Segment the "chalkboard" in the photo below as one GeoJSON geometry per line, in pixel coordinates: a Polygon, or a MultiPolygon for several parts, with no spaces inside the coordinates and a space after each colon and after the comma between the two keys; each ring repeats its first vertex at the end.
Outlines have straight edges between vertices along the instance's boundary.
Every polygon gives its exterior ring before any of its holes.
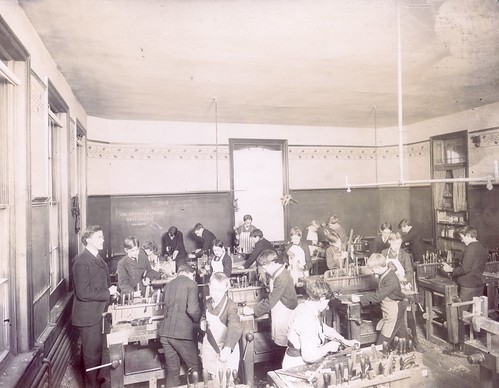
{"type": "MultiPolygon", "coordinates": [[[[422,233],[421,236],[424,240],[434,240],[433,222],[432,193],[431,186],[423,186],[419,187],[410,187],[410,214],[409,219],[412,224],[418,226],[422,233]]],[[[429,249],[432,248],[428,246],[425,248],[429,249]]]]}
{"type": "Polygon", "coordinates": [[[195,224],[200,222],[226,244],[230,244],[232,237],[232,206],[229,192],[218,192],[214,193],[198,193],[166,195],[147,195],[139,196],[135,195],[113,196],[106,197],[109,202],[109,212],[106,212],[106,207],[103,203],[103,197],[89,197],[88,208],[88,224],[98,224],[109,227],[109,231],[104,230],[105,236],[110,236],[110,256],[124,254],[123,247],[124,238],[132,235],[138,237],[141,244],[147,240],[154,240],[160,248],[161,236],[168,231],[169,226],[176,226],[184,235],[184,243],[188,251],[196,248],[196,244],[191,234],[192,229],[195,224]]]}
{"type": "Polygon", "coordinates": [[[349,193],[344,189],[304,190],[294,190],[290,193],[299,203],[289,205],[289,227],[297,226],[301,228],[304,233],[311,220],[316,219],[321,223],[327,222],[330,216],[334,214],[339,215],[340,223],[344,227],[348,235],[352,228],[354,235],[361,235],[365,237],[375,237],[380,224],[384,222],[390,222],[396,231],[398,223],[402,218],[406,218],[423,230],[423,238],[432,239],[431,187],[427,187],[400,187],[378,188],[364,188],[354,189],[349,193]]]}
{"type": "Polygon", "coordinates": [[[471,186],[468,193],[469,219],[470,225],[477,229],[478,236],[478,240],[490,249],[493,249],[499,246],[499,185],[494,185],[493,189],[489,190],[484,186],[471,186]]]}
{"type": "Polygon", "coordinates": [[[289,211],[289,228],[296,226],[300,227],[305,236],[305,228],[315,219],[322,223],[327,223],[329,217],[335,214],[340,218],[340,223],[345,229],[348,236],[352,228],[355,235],[371,236],[376,234],[379,221],[379,189],[374,188],[372,189],[359,189],[353,190],[349,193],[344,189],[304,190],[292,190],[291,195],[298,203],[288,205],[289,211]]]}

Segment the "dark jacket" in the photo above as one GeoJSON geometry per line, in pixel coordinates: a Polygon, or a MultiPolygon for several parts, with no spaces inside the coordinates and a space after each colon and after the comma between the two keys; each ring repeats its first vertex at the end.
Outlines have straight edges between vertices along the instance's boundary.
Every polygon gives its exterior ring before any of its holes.
{"type": "Polygon", "coordinates": [[[381,278],[378,285],[378,289],[374,292],[366,293],[360,297],[360,302],[362,305],[375,304],[381,303],[385,298],[389,298],[395,301],[400,301],[404,299],[404,295],[401,290],[400,282],[396,274],[390,269],[388,269],[389,272],[385,276],[381,278]]]}
{"type": "Polygon", "coordinates": [[[159,324],[158,333],[161,336],[178,339],[191,340],[195,339],[194,328],[199,322],[201,314],[198,297],[198,284],[186,276],[181,274],[174,279],[167,283],[164,288],[165,304],[165,311],[164,320],[159,324]]]}
{"type": "MultiPolygon", "coordinates": [[[[229,254],[225,252],[220,260],[222,261],[223,271],[223,272],[229,279],[232,273],[232,258],[229,254]]],[[[212,261],[219,258],[214,256],[212,259],[212,261]]]]}
{"type": "Polygon", "coordinates": [[[471,242],[465,249],[462,263],[453,270],[453,275],[456,279],[457,284],[462,287],[474,288],[478,288],[484,285],[482,278],[482,275],[484,271],[488,257],[488,250],[478,241],[474,242],[471,242]]]}
{"type": "Polygon", "coordinates": [[[413,254],[413,262],[418,262],[422,261],[422,257],[425,252],[424,245],[422,239],[420,230],[416,226],[412,226],[412,227],[407,234],[402,233],[402,239],[404,246],[408,248],[409,252],[413,254]]]}
{"type": "Polygon", "coordinates": [[[213,309],[213,301],[211,297],[206,301],[206,310],[212,314],[219,316],[220,321],[227,327],[227,332],[224,341],[224,347],[234,349],[242,334],[243,329],[238,312],[238,307],[235,302],[234,302],[225,295],[223,300],[213,309]],[[227,303],[223,302],[227,298],[227,303]],[[222,312],[222,306],[224,309],[222,312]]]}
{"type": "Polygon", "coordinates": [[[382,253],[383,250],[390,248],[390,244],[388,240],[388,238],[386,242],[383,242],[382,237],[383,236],[377,235],[373,243],[372,252],[373,253],[382,253]]]}
{"type": "Polygon", "coordinates": [[[198,242],[199,242],[201,246],[201,250],[200,251],[196,253],[196,257],[200,257],[204,254],[207,254],[210,249],[211,251],[213,242],[216,238],[215,235],[210,231],[206,229],[203,229],[203,231],[202,236],[198,238],[198,242]]]}
{"type": "Polygon", "coordinates": [[[142,255],[139,255],[137,262],[126,254],[118,263],[117,266],[118,286],[120,293],[124,294],[128,293],[132,293],[137,290],[137,284],[139,284],[139,291],[143,291],[142,279],[146,271],[151,270],[151,265],[148,259],[142,255]]]}
{"type": "Polygon", "coordinates": [[[71,321],[74,326],[91,326],[99,323],[110,299],[110,295],[109,288],[111,284],[108,267],[104,261],[100,256],[96,258],[86,247],[83,251],[74,258],[72,268],[75,295],[73,303],[71,321]]]}
{"type": "Polygon", "coordinates": [[[244,268],[249,268],[257,259],[263,251],[267,250],[271,250],[275,251],[274,247],[273,247],[272,243],[263,237],[255,244],[253,251],[243,264],[244,268]]]}
{"type": "Polygon", "coordinates": [[[254,313],[256,316],[260,316],[271,311],[271,310],[279,301],[289,309],[294,310],[298,304],[298,299],[294,285],[294,281],[290,273],[286,268],[274,278],[274,285],[273,290],[269,293],[268,298],[262,299],[254,308],[254,313]]]}
{"type": "Polygon", "coordinates": [[[162,254],[165,255],[167,254],[167,246],[171,247],[170,255],[171,253],[172,255],[174,251],[178,251],[177,258],[176,256],[176,261],[185,261],[187,254],[183,239],[183,235],[181,231],[177,231],[176,235],[171,239],[167,232],[162,237],[162,254]]]}
{"type": "Polygon", "coordinates": [[[404,250],[400,248],[398,255],[391,249],[389,248],[382,251],[383,256],[384,256],[388,259],[398,259],[404,269],[405,275],[406,280],[412,283],[414,272],[413,264],[410,255],[404,250]]]}

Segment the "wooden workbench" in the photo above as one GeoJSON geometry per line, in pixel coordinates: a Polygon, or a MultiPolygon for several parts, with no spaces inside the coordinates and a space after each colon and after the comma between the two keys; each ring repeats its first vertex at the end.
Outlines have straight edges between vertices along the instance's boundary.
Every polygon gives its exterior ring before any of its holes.
{"type": "MultiPolygon", "coordinates": [[[[376,325],[379,319],[373,319],[370,313],[363,313],[363,307],[358,303],[351,302],[351,295],[338,295],[330,301],[329,305],[332,314],[333,326],[337,331],[347,339],[352,340],[358,340],[361,345],[375,343],[378,335],[376,329],[376,325]]],[[[371,306],[364,308],[370,311],[371,306]]]]}
{"type": "Polygon", "coordinates": [[[425,304],[425,312],[424,317],[426,320],[426,338],[435,343],[443,346],[454,345],[459,342],[458,327],[458,309],[451,306],[458,296],[458,287],[456,283],[449,278],[439,277],[433,278],[419,278],[418,282],[419,292],[423,295],[425,304]]]}
{"type": "Polygon", "coordinates": [[[499,272],[483,272],[482,278],[485,284],[487,290],[487,294],[489,306],[488,305],[489,311],[499,311],[499,272]]]}
{"type": "MultiPolygon", "coordinates": [[[[360,378],[360,365],[357,361],[353,366],[353,371],[351,381],[344,381],[340,383],[336,381],[334,370],[334,364],[342,362],[346,369],[347,361],[352,355],[335,356],[335,355],[328,356],[322,361],[298,367],[273,371],[268,372],[268,380],[277,388],[304,388],[313,386],[317,388],[325,388],[323,375],[329,372],[331,379],[328,387],[345,386],[356,388],[388,385],[393,388],[409,388],[417,386],[423,382],[423,379],[429,379],[429,374],[428,369],[423,365],[422,354],[410,352],[405,355],[400,356],[394,355],[394,362],[395,367],[392,373],[387,375],[374,373],[371,374],[371,378],[360,378]],[[402,357],[403,359],[414,356],[415,363],[411,368],[407,369],[401,370],[399,366],[399,358],[402,357]],[[316,371],[315,379],[310,383],[306,380],[316,371]]],[[[372,370],[379,369],[379,363],[386,363],[388,357],[384,356],[381,360],[373,357],[369,348],[359,351],[356,357],[358,361],[361,355],[363,355],[371,359],[372,370]]]]}

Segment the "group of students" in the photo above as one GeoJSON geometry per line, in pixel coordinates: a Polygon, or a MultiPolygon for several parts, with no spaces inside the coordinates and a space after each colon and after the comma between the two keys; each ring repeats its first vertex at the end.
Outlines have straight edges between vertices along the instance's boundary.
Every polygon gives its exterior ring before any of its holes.
{"type": "MultiPolygon", "coordinates": [[[[245,267],[255,263],[268,276],[269,295],[253,307],[245,306],[241,314],[259,316],[269,312],[271,316],[271,334],[274,342],[284,353],[282,364],[285,368],[319,360],[327,354],[338,350],[340,345],[358,347],[358,341],[344,339],[336,330],[324,324],[321,314],[333,296],[331,286],[319,277],[303,276],[311,266],[309,245],[303,242],[300,228],[290,230],[290,242],[280,257],[259,228],[246,227],[239,235],[240,243],[248,237],[252,243],[247,245],[245,267]],[[304,280],[306,300],[299,304],[295,286],[298,278],[304,280]]],[[[166,359],[167,387],[179,385],[180,359],[193,371],[206,370],[215,377],[221,364],[236,371],[240,356],[238,344],[242,331],[237,305],[226,295],[230,285],[230,273],[225,272],[223,264],[214,268],[209,282],[210,298],[206,303],[205,311],[201,311],[197,284],[194,279],[196,270],[186,263],[188,256],[182,243],[165,251],[178,260],[177,275],[164,286],[165,316],[158,328],[166,359]],[[205,332],[200,358],[195,331],[198,326],[205,332]]],[[[118,294],[118,288],[111,284],[108,267],[98,252],[103,249],[104,237],[100,226],[89,226],[80,236],[85,248],[74,260],[72,268],[75,292],[72,316],[72,322],[80,331],[84,364],[86,369],[99,365],[102,359],[101,318],[110,299],[118,294]]],[[[380,303],[384,318],[377,325],[380,332],[377,342],[390,344],[396,335],[404,339],[409,335],[405,325],[406,295],[403,291],[412,279],[413,268],[410,256],[402,249],[403,239],[399,233],[391,231],[389,225],[383,224],[380,229],[382,242],[389,245],[379,253],[373,253],[365,263],[379,278],[378,290],[361,295],[357,301],[364,305],[380,303]]],[[[484,270],[488,252],[478,240],[475,228],[466,227],[458,232],[466,247],[462,263],[455,268],[444,265],[444,270],[452,273],[459,285],[461,300],[469,300],[483,292],[482,274],[484,270]]],[[[137,284],[148,285],[142,281],[144,270],[139,266],[139,240],[130,236],[124,242],[127,255],[118,264],[119,292],[137,292],[137,284]]],[[[216,237],[199,224],[196,234],[203,240],[212,240],[209,245],[222,262],[226,252],[222,245],[218,250],[216,237]]],[[[143,262],[146,274],[152,273],[158,250],[155,244],[148,242],[142,246],[147,255],[143,262]]],[[[97,387],[103,382],[98,377],[98,369],[85,374],[86,386],[97,387]]],[[[413,314],[407,314],[407,322],[417,351],[418,345],[413,314]]],[[[170,228],[167,238],[172,241],[179,236],[180,231],[170,228]]]]}
{"type": "MultiPolygon", "coordinates": [[[[209,283],[210,296],[205,305],[205,312],[201,311],[197,294],[197,284],[194,280],[195,270],[188,265],[179,268],[177,277],[165,285],[164,291],[165,299],[165,317],[158,329],[166,360],[166,387],[173,387],[179,384],[180,358],[184,361],[188,370],[200,372],[202,368],[215,378],[220,370],[238,370],[240,355],[238,342],[243,332],[237,306],[226,294],[230,286],[229,278],[221,272],[216,272],[211,275],[209,283]],[[198,323],[204,334],[201,349],[201,357],[198,356],[195,329],[198,323]]],[[[333,295],[331,287],[322,279],[307,280],[305,288],[307,299],[299,304],[291,272],[280,261],[278,255],[274,249],[262,251],[257,260],[258,265],[269,275],[269,295],[253,307],[244,306],[241,314],[260,316],[267,313],[271,314],[271,336],[277,348],[283,351],[275,354],[283,354],[282,367],[286,368],[316,361],[328,354],[338,351],[340,344],[355,347],[361,346],[356,340],[347,340],[331,327],[323,323],[320,314],[327,306],[333,295]]]]}

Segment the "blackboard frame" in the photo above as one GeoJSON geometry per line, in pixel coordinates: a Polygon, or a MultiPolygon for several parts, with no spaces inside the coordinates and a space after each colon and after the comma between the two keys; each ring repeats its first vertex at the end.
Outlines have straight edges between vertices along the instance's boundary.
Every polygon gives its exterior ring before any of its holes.
{"type": "Polygon", "coordinates": [[[232,243],[233,232],[232,225],[231,193],[227,191],[218,191],[216,192],[204,192],[173,194],[128,195],[96,196],[89,196],[87,224],[97,224],[102,226],[106,240],[105,247],[105,255],[109,257],[124,255],[123,242],[125,237],[133,235],[139,238],[141,244],[147,240],[153,239],[161,250],[161,236],[168,231],[169,226],[176,226],[184,235],[184,243],[188,251],[196,249],[196,243],[191,233],[193,226],[200,221],[205,227],[211,231],[229,247],[232,243]]]}

